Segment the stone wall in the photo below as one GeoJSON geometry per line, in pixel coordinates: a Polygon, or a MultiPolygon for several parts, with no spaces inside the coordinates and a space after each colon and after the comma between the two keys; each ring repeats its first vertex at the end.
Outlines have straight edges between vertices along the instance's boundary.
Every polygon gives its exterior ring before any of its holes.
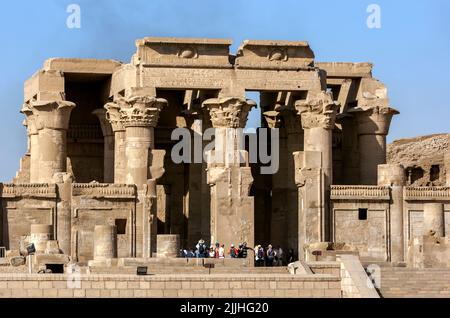
{"type": "Polygon", "coordinates": [[[73,279],[65,274],[0,274],[0,297],[5,298],[30,297],[67,297],[71,298],[126,297],[130,298],[149,297],[181,297],[185,298],[192,297],[286,297],[316,297],[341,298],[341,285],[339,277],[325,274],[319,275],[241,275],[237,274],[231,275],[163,275],[147,276],[125,275],[103,275],[99,274],[79,275],[77,279],[73,279]]]}
{"type": "Polygon", "coordinates": [[[344,242],[357,248],[359,254],[362,259],[373,261],[388,261],[389,249],[388,240],[390,197],[388,187],[374,186],[333,186],[331,194],[333,202],[332,206],[333,234],[333,242],[344,242]]]}

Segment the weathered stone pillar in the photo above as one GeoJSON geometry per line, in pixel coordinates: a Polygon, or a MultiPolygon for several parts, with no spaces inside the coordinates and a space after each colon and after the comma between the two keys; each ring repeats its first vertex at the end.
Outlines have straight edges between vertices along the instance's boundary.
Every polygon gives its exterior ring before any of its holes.
{"type": "Polygon", "coordinates": [[[97,116],[100,122],[100,123],[104,138],[104,165],[103,182],[108,183],[114,183],[114,161],[115,151],[114,145],[115,141],[114,139],[114,135],[111,124],[106,117],[106,109],[97,109],[93,111],[93,114],[97,116]]]}
{"type": "Polygon", "coordinates": [[[403,187],[406,182],[406,177],[403,165],[393,164],[384,164],[378,166],[378,186],[387,186],[391,187],[391,199],[389,211],[390,211],[390,257],[392,263],[400,263],[405,261],[406,252],[404,239],[403,216],[403,187]]]}
{"type": "Polygon", "coordinates": [[[248,165],[247,152],[239,147],[239,134],[237,128],[244,128],[250,109],[256,105],[254,101],[233,97],[207,99],[202,105],[209,111],[212,124],[215,129],[215,149],[208,153],[207,181],[210,186],[211,194],[211,242],[217,241],[229,248],[232,243],[247,242],[248,246],[254,246],[254,206],[253,197],[249,196],[250,190],[253,180],[251,169],[248,165]],[[244,159],[240,162],[239,157],[244,159]]]}
{"type": "Polygon", "coordinates": [[[441,203],[430,202],[426,202],[423,206],[424,206],[424,213],[423,234],[428,235],[433,234],[438,237],[444,237],[445,235],[444,228],[445,230],[444,209],[444,205],[441,203]]]}
{"type": "Polygon", "coordinates": [[[54,173],[66,172],[67,166],[67,145],[66,140],[71,111],[75,107],[74,103],[67,101],[32,101],[31,106],[33,114],[36,118],[36,122],[38,131],[39,153],[39,174],[38,181],[41,183],[51,183],[54,173]]]}
{"type": "Polygon", "coordinates": [[[94,260],[103,260],[108,259],[117,258],[117,229],[115,225],[96,225],[94,229],[94,260]]]}
{"type": "MultiPolygon", "coordinates": [[[[297,184],[301,189],[301,198],[299,216],[299,231],[308,231],[304,234],[303,243],[308,243],[320,241],[330,241],[330,235],[331,220],[330,211],[330,186],[332,183],[332,132],[335,124],[336,112],[339,106],[338,103],[334,102],[330,94],[323,91],[309,97],[307,101],[299,101],[294,105],[301,116],[301,123],[304,130],[304,149],[301,168],[295,171],[302,175],[296,176],[297,184]]],[[[299,245],[301,245],[301,239],[299,239],[299,245]]]]}
{"type": "Polygon", "coordinates": [[[30,243],[33,243],[35,247],[36,253],[44,253],[46,248],[47,244],[48,241],[52,240],[53,236],[53,229],[52,225],[46,224],[31,224],[30,231],[30,243]]]}
{"type": "Polygon", "coordinates": [[[39,169],[39,142],[38,131],[36,123],[36,118],[33,114],[32,110],[30,106],[25,103],[21,111],[26,117],[26,122],[28,138],[28,151],[30,155],[30,178],[29,183],[35,183],[39,182],[39,175],[38,177],[39,169]]]}
{"type": "Polygon", "coordinates": [[[377,184],[377,166],[386,163],[386,135],[388,134],[391,121],[393,116],[399,112],[392,108],[388,107],[373,106],[367,107],[363,106],[351,109],[349,112],[354,114],[356,119],[358,134],[359,162],[359,170],[360,184],[371,185],[377,184]]]}
{"type": "Polygon", "coordinates": [[[120,184],[125,183],[125,168],[126,164],[125,151],[125,128],[120,118],[120,106],[116,103],[108,103],[103,107],[107,110],[106,117],[109,121],[111,125],[114,136],[114,183],[120,184]]]}
{"type": "Polygon", "coordinates": [[[167,100],[148,96],[137,96],[129,99],[124,102],[119,103],[120,107],[121,120],[125,128],[125,155],[126,159],[125,182],[131,184],[136,184],[138,189],[142,189],[144,184],[146,184],[149,177],[149,168],[151,164],[151,150],[154,149],[154,127],[156,127],[161,109],[167,104],[167,100]]]}
{"type": "Polygon", "coordinates": [[[172,235],[174,234],[168,234],[166,235],[157,235],[157,257],[161,258],[168,257],[178,257],[180,248],[180,237],[178,234],[172,235]]]}

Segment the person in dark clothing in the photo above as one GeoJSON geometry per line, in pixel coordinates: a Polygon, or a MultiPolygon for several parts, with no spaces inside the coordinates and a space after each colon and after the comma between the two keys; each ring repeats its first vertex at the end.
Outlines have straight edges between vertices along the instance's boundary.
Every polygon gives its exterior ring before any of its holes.
{"type": "Polygon", "coordinates": [[[272,267],[274,263],[275,256],[275,252],[271,244],[269,244],[266,251],[265,256],[265,265],[269,267],[272,267]]]}
{"type": "Polygon", "coordinates": [[[294,262],[295,260],[294,250],[291,248],[288,250],[287,261],[288,264],[294,262]]]}

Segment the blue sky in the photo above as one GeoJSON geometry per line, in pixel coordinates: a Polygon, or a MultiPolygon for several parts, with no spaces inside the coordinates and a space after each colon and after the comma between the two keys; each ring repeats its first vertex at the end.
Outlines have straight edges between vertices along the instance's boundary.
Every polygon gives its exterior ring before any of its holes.
{"type": "MultiPolygon", "coordinates": [[[[356,1],[310,0],[306,1],[226,0],[55,0],[25,1],[3,1],[0,11],[0,37],[2,44],[0,52],[0,110],[0,181],[10,181],[18,168],[19,160],[26,150],[26,132],[21,124],[23,117],[19,112],[23,96],[23,82],[38,69],[47,57],[61,57],[110,58],[128,62],[135,49],[134,40],[146,36],[207,37],[231,38],[234,42],[232,52],[245,39],[276,39],[308,41],[315,53],[317,61],[369,61],[375,64],[374,75],[388,86],[392,105],[402,113],[393,120],[388,141],[425,134],[450,132],[450,1],[446,0],[382,0],[356,1]],[[81,29],[66,28],[67,6],[73,3],[81,6],[81,29]],[[374,3],[381,7],[381,29],[369,29],[366,24],[368,5],[374,3]]],[[[257,117],[253,112],[249,125],[255,125],[257,117]]]]}

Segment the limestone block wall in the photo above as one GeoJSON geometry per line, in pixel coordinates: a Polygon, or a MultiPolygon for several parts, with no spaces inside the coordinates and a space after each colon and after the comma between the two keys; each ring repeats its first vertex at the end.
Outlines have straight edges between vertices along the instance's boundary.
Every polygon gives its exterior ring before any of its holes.
{"type": "Polygon", "coordinates": [[[377,186],[332,186],[331,196],[332,200],[332,214],[333,242],[344,242],[357,248],[362,259],[374,261],[388,261],[390,256],[389,231],[390,196],[389,191],[389,187],[377,186]]]}
{"type": "Polygon", "coordinates": [[[184,298],[193,297],[197,298],[204,297],[214,298],[219,297],[233,297],[237,298],[256,297],[280,297],[311,298],[316,297],[341,298],[341,284],[340,277],[326,274],[310,275],[289,275],[285,274],[263,275],[243,275],[239,274],[229,275],[157,275],[151,276],[95,274],[85,275],[49,274],[0,274],[0,298],[35,297],[101,298],[113,297],[143,298],[150,297],[180,297],[184,298]]]}
{"type": "MultiPolygon", "coordinates": [[[[55,184],[28,184],[0,184],[0,245],[6,247],[6,249],[14,249],[18,251],[21,237],[30,235],[30,228],[31,224],[43,224],[56,225],[57,196],[55,184]]],[[[53,225],[54,237],[56,236],[56,229],[53,225]]]]}
{"type": "Polygon", "coordinates": [[[94,227],[97,225],[115,225],[117,228],[117,245],[118,257],[130,257],[136,255],[136,227],[142,226],[143,219],[136,219],[136,190],[134,185],[106,184],[93,183],[87,184],[81,184],[73,183],[72,188],[71,219],[71,229],[72,234],[71,245],[72,256],[80,262],[86,262],[93,259],[94,243],[94,227]]]}

